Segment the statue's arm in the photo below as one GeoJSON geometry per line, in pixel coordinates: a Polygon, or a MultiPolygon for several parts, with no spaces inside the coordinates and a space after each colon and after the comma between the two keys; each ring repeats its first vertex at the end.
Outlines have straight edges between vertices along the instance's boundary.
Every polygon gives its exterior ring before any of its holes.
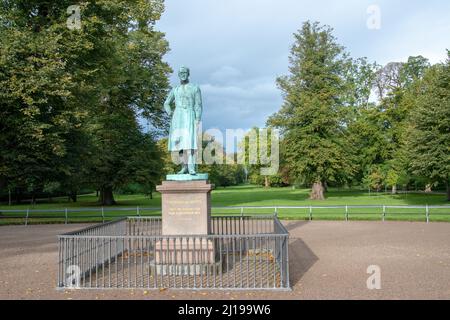
{"type": "Polygon", "coordinates": [[[170,115],[172,114],[172,110],[171,106],[174,101],[174,97],[175,97],[174,93],[174,89],[172,89],[169,93],[169,94],[166,99],[164,103],[164,110],[170,115]]]}
{"type": "Polygon", "coordinates": [[[201,91],[199,87],[197,85],[195,96],[195,106],[194,104],[195,117],[196,121],[200,121],[201,120],[202,112],[202,102],[201,91]]]}

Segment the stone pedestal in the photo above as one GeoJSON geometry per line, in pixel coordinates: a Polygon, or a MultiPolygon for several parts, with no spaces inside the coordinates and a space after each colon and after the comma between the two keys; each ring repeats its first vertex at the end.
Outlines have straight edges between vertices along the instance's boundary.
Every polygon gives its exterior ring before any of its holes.
{"type": "Polygon", "coordinates": [[[216,265],[215,248],[213,241],[203,238],[195,237],[211,234],[211,212],[210,193],[213,187],[207,180],[198,180],[196,181],[165,181],[156,189],[162,194],[162,232],[163,240],[156,242],[155,249],[155,263],[157,272],[174,275],[187,274],[198,274],[203,273],[211,267],[216,265]],[[170,238],[170,236],[178,236],[174,238],[170,238]]]}
{"type": "Polygon", "coordinates": [[[162,185],[156,188],[162,195],[162,235],[205,235],[210,234],[211,228],[211,215],[210,193],[213,187],[204,179],[199,181],[163,181],[162,185]]]}

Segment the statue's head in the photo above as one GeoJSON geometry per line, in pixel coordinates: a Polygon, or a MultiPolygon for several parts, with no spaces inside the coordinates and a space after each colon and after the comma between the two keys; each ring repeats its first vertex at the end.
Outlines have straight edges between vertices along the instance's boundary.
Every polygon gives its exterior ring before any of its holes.
{"type": "Polygon", "coordinates": [[[183,66],[179,68],[178,75],[181,81],[184,82],[188,81],[189,75],[190,75],[190,71],[188,67],[183,66]]]}

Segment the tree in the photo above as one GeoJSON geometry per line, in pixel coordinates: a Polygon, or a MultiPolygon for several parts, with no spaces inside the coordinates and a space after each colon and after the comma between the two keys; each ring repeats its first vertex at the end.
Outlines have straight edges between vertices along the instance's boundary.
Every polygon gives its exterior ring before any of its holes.
{"type": "Polygon", "coordinates": [[[262,128],[254,127],[246,133],[238,145],[239,152],[237,153],[238,162],[244,165],[248,174],[250,182],[254,184],[262,185],[267,188],[273,185],[280,186],[282,178],[279,174],[281,165],[284,164],[280,147],[280,143],[278,135],[273,128],[262,128]]]}
{"type": "Polygon", "coordinates": [[[444,183],[447,187],[447,200],[450,201],[450,51],[448,51],[448,58],[446,63],[442,65],[438,64],[427,70],[422,81],[420,83],[420,92],[416,99],[415,109],[411,114],[411,123],[407,145],[409,151],[410,165],[413,173],[428,178],[430,183],[444,183]]]}
{"type": "Polygon", "coordinates": [[[397,192],[397,185],[400,177],[399,176],[395,170],[390,169],[386,174],[385,179],[387,187],[388,186],[392,187],[392,194],[396,194],[397,192]]]}
{"type": "Polygon", "coordinates": [[[235,161],[237,155],[234,153],[227,154],[223,145],[212,136],[204,133],[202,144],[204,153],[204,159],[203,157],[204,164],[199,165],[199,171],[201,172],[208,173],[209,179],[214,185],[226,187],[228,186],[237,185],[243,182],[245,177],[244,169],[241,164],[236,164],[235,161]]]}
{"type": "Polygon", "coordinates": [[[134,139],[140,135],[136,119],[139,115],[147,118],[154,131],[161,132],[165,129],[165,114],[161,108],[169,86],[168,75],[171,70],[161,57],[168,51],[168,44],[162,33],[155,30],[154,25],[163,11],[163,0],[139,1],[112,0],[108,1],[80,2],[81,14],[81,30],[72,30],[67,27],[67,8],[74,3],[70,1],[51,2],[42,0],[19,1],[3,1],[0,5],[0,29],[1,33],[0,66],[0,82],[1,130],[0,147],[11,152],[0,155],[0,181],[10,187],[29,190],[34,193],[58,180],[75,201],[77,190],[85,183],[100,185],[103,191],[103,203],[114,203],[111,192],[124,180],[120,175],[131,167],[115,168],[108,165],[121,163],[124,157],[132,158],[137,147],[143,147],[134,139]],[[128,133],[133,143],[126,149],[123,144],[128,133]],[[118,142],[117,146],[107,145],[105,141],[118,142]],[[107,121],[117,121],[117,127],[112,123],[107,121]],[[109,151],[120,150],[121,154],[109,151]],[[104,177],[109,177],[109,182],[104,181],[104,177]],[[119,176],[113,177],[115,170],[119,176]],[[130,128],[123,127],[125,122],[130,128]]]}
{"type": "Polygon", "coordinates": [[[7,180],[7,185],[16,187],[19,202],[22,190],[30,190],[34,202],[34,194],[58,177],[57,171],[67,151],[66,138],[84,116],[80,106],[74,103],[73,91],[77,86],[76,78],[84,70],[80,67],[77,72],[70,68],[71,62],[83,54],[86,44],[85,38],[70,33],[65,24],[68,2],[64,1],[57,3],[45,1],[3,1],[0,6],[0,149],[9,151],[0,154],[0,180],[7,180]]]}
{"type": "Polygon", "coordinates": [[[380,166],[374,166],[370,167],[363,179],[363,184],[370,189],[374,189],[378,192],[380,191],[383,185],[383,174],[380,166]]]}
{"type": "Polygon", "coordinates": [[[408,135],[406,131],[408,124],[408,116],[413,108],[418,91],[418,83],[429,65],[428,60],[422,57],[409,57],[406,63],[390,63],[374,72],[375,78],[372,78],[373,87],[378,94],[378,103],[368,103],[366,108],[359,108],[355,120],[349,123],[350,143],[357,152],[356,156],[358,168],[355,180],[360,182],[365,173],[372,171],[375,165],[382,169],[383,185],[392,187],[392,192],[396,193],[396,185],[401,181],[407,183],[412,174],[407,172],[408,165],[406,153],[405,142],[408,135]]]}
{"type": "Polygon", "coordinates": [[[143,133],[137,122],[134,112],[128,108],[124,108],[120,113],[117,109],[113,109],[108,113],[96,116],[93,120],[96,125],[92,133],[94,144],[94,155],[89,173],[90,183],[100,190],[99,202],[104,205],[112,205],[116,203],[112,192],[132,182],[136,182],[142,185],[150,194],[156,184],[161,178],[163,167],[162,156],[152,135],[143,133]]]}
{"type": "Polygon", "coordinates": [[[330,27],[321,26],[317,23],[306,22],[298,33],[294,34],[295,40],[289,60],[290,75],[277,79],[278,84],[284,95],[284,103],[280,111],[267,120],[270,125],[281,129],[286,147],[286,161],[295,177],[301,177],[307,182],[313,184],[311,195],[311,199],[324,199],[324,185],[328,182],[343,182],[348,180],[355,171],[346,138],[346,128],[345,123],[348,117],[348,101],[346,101],[349,86],[347,80],[351,63],[342,46],[338,45],[330,27]]]}

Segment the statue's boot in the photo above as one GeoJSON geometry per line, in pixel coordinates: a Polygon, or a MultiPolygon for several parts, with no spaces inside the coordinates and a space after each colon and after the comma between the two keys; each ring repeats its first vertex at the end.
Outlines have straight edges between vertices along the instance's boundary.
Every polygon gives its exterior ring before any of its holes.
{"type": "Polygon", "coordinates": [[[188,170],[190,175],[196,175],[196,166],[194,156],[195,155],[191,154],[189,155],[188,166],[188,170]]]}
{"type": "Polygon", "coordinates": [[[195,164],[194,166],[189,168],[189,174],[192,175],[196,175],[197,174],[195,168],[195,164]]]}
{"type": "Polygon", "coordinates": [[[183,163],[182,168],[177,174],[187,174],[189,171],[188,167],[185,163],[184,165],[183,163]]]}

